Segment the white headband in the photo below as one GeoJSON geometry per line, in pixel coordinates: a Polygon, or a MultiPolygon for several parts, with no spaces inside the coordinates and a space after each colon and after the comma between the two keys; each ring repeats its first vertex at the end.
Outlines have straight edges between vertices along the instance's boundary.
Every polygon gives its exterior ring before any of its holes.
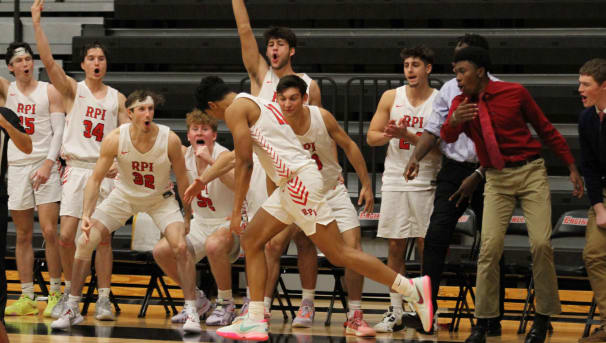
{"type": "Polygon", "coordinates": [[[146,105],[154,105],[154,101],[152,97],[151,96],[147,96],[144,100],[138,100],[133,103],[128,109],[131,110],[139,106],[146,105]]]}
{"type": "Polygon", "coordinates": [[[18,48],[13,51],[13,55],[9,61],[9,65],[10,64],[17,58],[26,55],[31,55],[25,48],[21,47],[18,48]]]}

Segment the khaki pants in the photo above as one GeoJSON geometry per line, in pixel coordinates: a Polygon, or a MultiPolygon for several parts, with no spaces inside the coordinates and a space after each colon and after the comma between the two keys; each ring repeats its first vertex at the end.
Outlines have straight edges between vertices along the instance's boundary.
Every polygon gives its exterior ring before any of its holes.
{"type": "MultiPolygon", "coordinates": [[[[586,244],[583,252],[583,256],[591,286],[594,292],[595,297],[600,314],[601,322],[602,326],[606,325],[606,315],[601,315],[606,313],[606,229],[599,228],[596,223],[596,215],[592,206],[588,212],[588,222],[586,232],[586,244]]],[[[606,197],[606,189],[602,192],[606,197]]],[[[606,199],[604,203],[606,204],[606,199]]]]}
{"type": "Polygon", "coordinates": [[[499,261],[503,252],[504,238],[517,200],[519,200],[526,219],[533,262],[532,266],[536,296],[536,312],[545,315],[553,315],[561,312],[550,237],[552,229],[551,222],[551,210],[550,191],[543,159],[538,159],[520,167],[506,168],[500,171],[495,169],[487,169],[486,176],[483,221],[481,236],[481,248],[478,261],[477,275],[476,318],[494,318],[499,316],[499,261]]]}

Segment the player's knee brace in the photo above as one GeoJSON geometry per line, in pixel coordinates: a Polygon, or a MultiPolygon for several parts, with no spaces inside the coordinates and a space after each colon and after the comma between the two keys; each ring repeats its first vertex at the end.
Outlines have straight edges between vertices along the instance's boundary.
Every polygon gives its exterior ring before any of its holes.
{"type": "Polygon", "coordinates": [[[76,247],[75,258],[82,260],[89,261],[91,260],[93,251],[95,250],[101,241],[101,234],[96,228],[91,228],[88,239],[85,234],[81,234],[77,241],[76,247]]]}

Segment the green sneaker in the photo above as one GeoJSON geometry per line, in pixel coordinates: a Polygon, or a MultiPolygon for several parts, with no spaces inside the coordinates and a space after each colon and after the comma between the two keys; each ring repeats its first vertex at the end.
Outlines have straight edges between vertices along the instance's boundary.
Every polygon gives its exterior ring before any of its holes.
{"type": "Polygon", "coordinates": [[[62,296],[60,292],[55,292],[49,294],[47,302],[47,305],[43,313],[44,318],[45,317],[51,317],[51,316],[53,309],[57,304],[61,298],[61,296],[62,296]]]}
{"type": "Polygon", "coordinates": [[[21,297],[15,302],[9,306],[5,310],[5,316],[14,316],[37,315],[39,312],[36,302],[25,295],[21,295],[21,297]]]}

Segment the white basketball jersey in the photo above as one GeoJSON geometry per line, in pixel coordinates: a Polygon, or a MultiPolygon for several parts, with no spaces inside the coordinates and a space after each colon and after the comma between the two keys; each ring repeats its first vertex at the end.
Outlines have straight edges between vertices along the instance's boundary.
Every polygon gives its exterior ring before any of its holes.
{"type": "MultiPolygon", "coordinates": [[[[203,189],[191,203],[192,210],[195,217],[208,218],[224,218],[231,216],[233,207],[234,197],[233,191],[226,186],[221,180],[215,179],[206,185],[203,189]]],[[[188,172],[188,176],[190,183],[199,176],[196,164],[196,158],[192,146],[187,148],[185,155],[185,162],[188,172]]],[[[221,153],[229,150],[215,142],[211,157],[216,160],[221,153]]]]}
{"type": "MultiPolygon", "coordinates": [[[[258,95],[258,97],[267,101],[273,102],[277,102],[277,94],[276,89],[280,79],[275,73],[271,67],[270,67],[268,71],[266,72],[261,89],[258,95]]],[[[306,82],[307,86],[306,92],[309,96],[309,90],[312,79],[308,75],[303,73],[304,74],[296,74],[300,77],[306,82]]]]}
{"type": "Polygon", "coordinates": [[[7,157],[9,165],[26,165],[46,159],[52,138],[53,133],[50,118],[50,107],[48,95],[48,83],[39,81],[35,90],[30,94],[26,96],[18,89],[15,81],[10,83],[8,90],[5,107],[10,108],[19,116],[21,124],[32,139],[33,150],[31,154],[26,154],[17,149],[12,140],[9,140],[7,151],[7,157]]]}
{"type": "Polygon", "coordinates": [[[168,138],[170,130],[167,126],[161,125],[157,125],[159,130],[153,146],[147,153],[142,153],[137,150],[132,143],[129,130],[132,124],[128,123],[120,126],[120,134],[118,151],[117,155],[118,169],[118,182],[116,182],[116,189],[120,190],[124,195],[133,198],[148,200],[153,197],[157,196],[161,196],[172,189],[171,178],[170,180],[171,164],[168,155],[168,138]]]}
{"type": "MultiPolygon", "coordinates": [[[[431,153],[426,155],[424,159],[420,162],[419,174],[415,179],[406,182],[403,176],[406,164],[412,155],[414,150],[414,146],[402,139],[401,140],[391,139],[388,145],[382,181],[382,191],[391,191],[426,190],[435,187],[436,176],[441,164],[441,158],[431,153]]],[[[438,92],[435,88],[430,97],[421,105],[414,107],[410,104],[406,95],[406,85],[396,89],[396,95],[390,113],[390,120],[398,121],[403,118],[410,130],[420,136],[427,121],[433,110],[433,101],[438,92]]]]}
{"type": "Polygon", "coordinates": [[[322,175],[326,189],[331,189],[335,187],[342,170],[334,154],[333,146],[334,142],[327,130],[320,110],[317,106],[307,106],[310,111],[310,126],[308,131],[303,135],[297,135],[304,149],[310,152],[312,158],[316,163],[322,175]]]}
{"type": "Polygon", "coordinates": [[[66,124],[63,136],[62,157],[67,160],[76,160],[91,163],[95,163],[100,154],[100,148],[102,139],[118,126],[118,110],[119,106],[117,90],[108,86],[107,93],[104,99],[98,100],[92,93],[83,80],[77,84],[77,90],[72,109],[67,115],[66,120],[66,124]]]}
{"type": "Polygon", "coordinates": [[[253,142],[253,151],[257,155],[262,166],[268,176],[276,185],[281,186],[288,182],[293,175],[300,169],[305,166],[314,164],[310,157],[309,153],[304,150],[302,145],[298,142],[297,137],[290,126],[284,118],[277,104],[253,96],[246,93],[240,93],[235,99],[247,98],[256,103],[260,110],[260,115],[257,121],[250,127],[250,131],[253,142]]]}

